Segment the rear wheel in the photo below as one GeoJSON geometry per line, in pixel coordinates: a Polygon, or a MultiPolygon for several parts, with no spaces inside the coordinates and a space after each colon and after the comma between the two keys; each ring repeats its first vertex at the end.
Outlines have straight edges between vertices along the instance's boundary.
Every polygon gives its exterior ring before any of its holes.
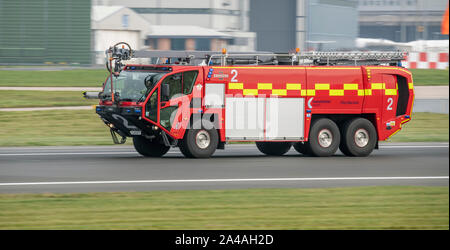
{"type": "Polygon", "coordinates": [[[376,130],[373,124],[369,120],[362,118],[356,118],[345,123],[341,129],[342,131],[342,140],[339,148],[345,155],[350,156],[358,156],[356,157],[368,156],[372,152],[376,145],[378,139],[376,130]]]}
{"type": "MultiPolygon", "coordinates": [[[[219,138],[217,130],[210,124],[208,124],[212,126],[206,126],[198,124],[193,126],[194,128],[198,127],[201,129],[190,129],[185,132],[184,138],[180,141],[179,146],[180,150],[186,157],[193,158],[208,158],[214,153],[217,148],[219,142],[219,138]],[[211,128],[211,129],[204,128],[206,127],[211,128]]],[[[209,121],[203,121],[203,123],[208,122],[209,121]]]]}
{"type": "Polygon", "coordinates": [[[292,145],[292,143],[288,142],[256,142],[256,145],[259,151],[267,155],[278,156],[279,156],[283,155],[288,152],[292,145]]]}
{"type": "Polygon", "coordinates": [[[313,156],[327,157],[333,155],[337,150],[340,144],[340,132],[338,126],[331,120],[326,118],[322,118],[313,122],[309,135],[309,145],[308,149],[313,156]]]}
{"type": "Polygon", "coordinates": [[[133,138],[133,144],[137,152],[142,155],[148,157],[160,157],[167,153],[171,147],[163,145],[155,140],[151,141],[142,136],[136,136],[134,137],[133,138]]]}

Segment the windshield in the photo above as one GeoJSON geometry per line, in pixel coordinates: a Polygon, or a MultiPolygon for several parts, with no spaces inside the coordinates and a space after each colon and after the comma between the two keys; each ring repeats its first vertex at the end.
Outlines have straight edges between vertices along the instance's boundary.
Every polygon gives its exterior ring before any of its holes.
{"type": "MultiPolygon", "coordinates": [[[[143,99],[156,84],[161,78],[161,77],[167,73],[155,72],[131,71],[122,71],[119,76],[113,76],[113,81],[114,93],[120,93],[120,101],[132,101],[136,102],[143,99]],[[149,90],[145,83],[145,79],[147,78],[149,90]]],[[[111,91],[110,89],[111,85],[110,78],[108,78],[105,85],[103,93],[107,99],[111,99],[111,91]]]]}

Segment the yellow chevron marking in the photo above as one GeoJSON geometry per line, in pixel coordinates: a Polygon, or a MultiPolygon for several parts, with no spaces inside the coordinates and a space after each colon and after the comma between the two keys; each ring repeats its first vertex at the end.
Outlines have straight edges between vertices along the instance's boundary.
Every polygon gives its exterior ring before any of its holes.
{"type": "Polygon", "coordinates": [[[344,86],[344,90],[358,90],[358,84],[350,83],[345,83],[344,86]]]}
{"type": "Polygon", "coordinates": [[[315,96],[315,90],[309,89],[307,91],[307,96],[315,96]]]}
{"type": "Polygon", "coordinates": [[[329,93],[330,96],[344,96],[344,90],[338,89],[331,89],[329,93]]]}
{"type": "Polygon", "coordinates": [[[315,90],[329,90],[330,88],[330,84],[326,83],[316,83],[315,86],[315,90]]]}
{"type": "Polygon", "coordinates": [[[258,90],[256,89],[244,89],[243,94],[246,95],[258,95],[258,90]]]}
{"type": "Polygon", "coordinates": [[[385,91],[385,95],[397,95],[397,90],[395,89],[386,89],[385,91]]]}
{"type": "MultiPolygon", "coordinates": [[[[258,89],[244,89],[244,83],[229,83],[229,89],[243,90],[243,95],[257,95],[259,94],[258,90],[272,90],[272,95],[287,96],[287,90],[296,90],[300,91],[301,96],[316,96],[316,90],[328,90],[330,96],[345,96],[347,91],[352,90],[352,91],[357,90],[357,96],[370,96],[373,94],[373,90],[385,90],[385,95],[397,95],[398,89],[385,89],[385,83],[372,83],[370,89],[359,89],[359,84],[355,83],[343,83],[343,89],[330,89],[330,83],[315,83],[315,89],[302,89],[300,83],[286,83],[286,89],[273,89],[273,83],[258,83],[258,89]]],[[[346,95],[351,96],[355,96],[355,92],[350,92],[346,95]]]]}
{"type": "Polygon", "coordinates": [[[258,89],[264,90],[268,90],[272,89],[272,83],[258,83],[258,89]]]}
{"type": "Polygon", "coordinates": [[[299,83],[287,83],[286,85],[286,89],[289,90],[301,90],[301,84],[299,83]]]}
{"type": "Polygon", "coordinates": [[[284,96],[287,95],[287,90],[285,89],[273,89],[272,92],[273,95],[280,95],[284,96]]]}
{"type": "Polygon", "coordinates": [[[380,90],[385,89],[385,83],[372,83],[371,85],[371,89],[374,90],[380,90]]]}
{"type": "Polygon", "coordinates": [[[243,83],[229,83],[229,89],[243,89],[243,83]]]}
{"type": "Polygon", "coordinates": [[[243,91],[243,95],[258,95],[258,90],[256,89],[244,89],[243,91]]]}

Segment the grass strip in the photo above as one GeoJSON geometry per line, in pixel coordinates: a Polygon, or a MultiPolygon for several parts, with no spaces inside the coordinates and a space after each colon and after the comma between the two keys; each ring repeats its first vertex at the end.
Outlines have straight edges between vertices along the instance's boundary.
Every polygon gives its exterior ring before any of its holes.
{"type": "MultiPolygon", "coordinates": [[[[0,146],[49,146],[72,145],[113,145],[109,130],[99,118],[94,110],[55,110],[53,111],[8,112],[0,112],[0,126],[3,130],[0,134],[0,146]]],[[[404,125],[402,130],[391,138],[390,141],[397,142],[426,142],[433,141],[444,142],[449,141],[449,116],[444,114],[422,113],[414,113],[410,122],[404,125]]],[[[132,141],[128,138],[128,145],[132,141]]]]}
{"type": "Polygon", "coordinates": [[[12,108],[35,107],[44,107],[67,106],[86,106],[98,104],[98,100],[88,100],[83,97],[82,92],[74,91],[26,91],[4,90],[0,90],[0,108],[12,108]]]}
{"type": "Polygon", "coordinates": [[[8,112],[0,112],[0,125],[2,128],[0,135],[0,146],[49,146],[72,145],[112,145],[111,135],[109,134],[109,130],[100,119],[94,110],[55,110],[53,111],[8,112]]]}
{"type": "Polygon", "coordinates": [[[449,85],[449,71],[448,69],[444,70],[434,69],[412,69],[410,70],[412,73],[415,87],[416,86],[432,86],[445,85],[449,85]]]}
{"type": "Polygon", "coordinates": [[[0,70],[0,86],[8,86],[15,87],[22,86],[45,87],[52,87],[56,86],[61,87],[101,87],[103,83],[108,75],[107,69],[77,69],[73,70],[42,71],[10,70],[12,71],[4,70],[0,70]]]}
{"type": "Polygon", "coordinates": [[[432,141],[441,142],[449,142],[449,114],[423,113],[412,113],[412,120],[407,123],[403,125],[402,130],[393,136],[389,141],[396,142],[434,142],[432,141]]]}
{"type": "Polygon", "coordinates": [[[449,229],[449,187],[396,187],[362,187],[303,189],[254,189],[232,190],[174,191],[68,194],[14,194],[0,195],[0,229],[194,229],[346,229],[449,229]]]}

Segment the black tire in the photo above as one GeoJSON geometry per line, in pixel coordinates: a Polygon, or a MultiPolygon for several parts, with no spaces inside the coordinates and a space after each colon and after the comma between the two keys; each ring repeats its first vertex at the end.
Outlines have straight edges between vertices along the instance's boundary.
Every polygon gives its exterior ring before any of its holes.
{"type": "Polygon", "coordinates": [[[200,129],[190,129],[186,130],[184,137],[179,143],[179,148],[183,155],[189,158],[209,158],[214,153],[217,148],[219,141],[219,136],[217,131],[212,125],[209,121],[203,121],[202,125],[198,124],[194,124],[193,128],[200,127],[200,129]],[[201,143],[197,143],[196,137],[205,138],[205,136],[209,139],[209,143],[203,145],[207,147],[201,147],[201,143]],[[204,126],[206,122],[209,126],[204,126]]]}
{"type": "Polygon", "coordinates": [[[311,155],[309,146],[310,147],[308,142],[298,142],[294,144],[293,145],[294,149],[299,153],[300,153],[304,155],[311,155]]]}
{"type": "Polygon", "coordinates": [[[256,142],[256,145],[259,151],[267,155],[275,156],[279,156],[283,155],[289,151],[293,143],[289,142],[256,142]]]}
{"type": "Polygon", "coordinates": [[[368,120],[363,118],[358,118],[348,121],[342,126],[341,130],[342,136],[342,140],[340,144],[340,148],[341,152],[348,156],[352,156],[361,157],[368,156],[372,152],[376,145],[378,138],[376,129],[372,123],[368,120]],[[356,137],[359,135],[364,139],[368,135],[367,143],[364,147],[364,142],[362,142],[356,137]]]}
{"type": "Polygon", "coordinates": [[[340,132],[338,126],[332,120],[325,118],[321,118],[314,121],[311,127],[309,134],[309,150],[311,155],[321,157],[326,157],[334,155],[339,147],[340,143],[340,132]],[[328,139],[329,146],[324,140],[319,140],[319,135],[324,137],[328,139]]]}
{"type": "Polygon", "coordinates": [[[134,137],[133,138],[133,143],[134,147],[138,153],[144,156],[149,157],[160,157],[167,153],[171,147],[163,145],[155,140],[151,141],[141,136],[136,136],[134,137]]]}

